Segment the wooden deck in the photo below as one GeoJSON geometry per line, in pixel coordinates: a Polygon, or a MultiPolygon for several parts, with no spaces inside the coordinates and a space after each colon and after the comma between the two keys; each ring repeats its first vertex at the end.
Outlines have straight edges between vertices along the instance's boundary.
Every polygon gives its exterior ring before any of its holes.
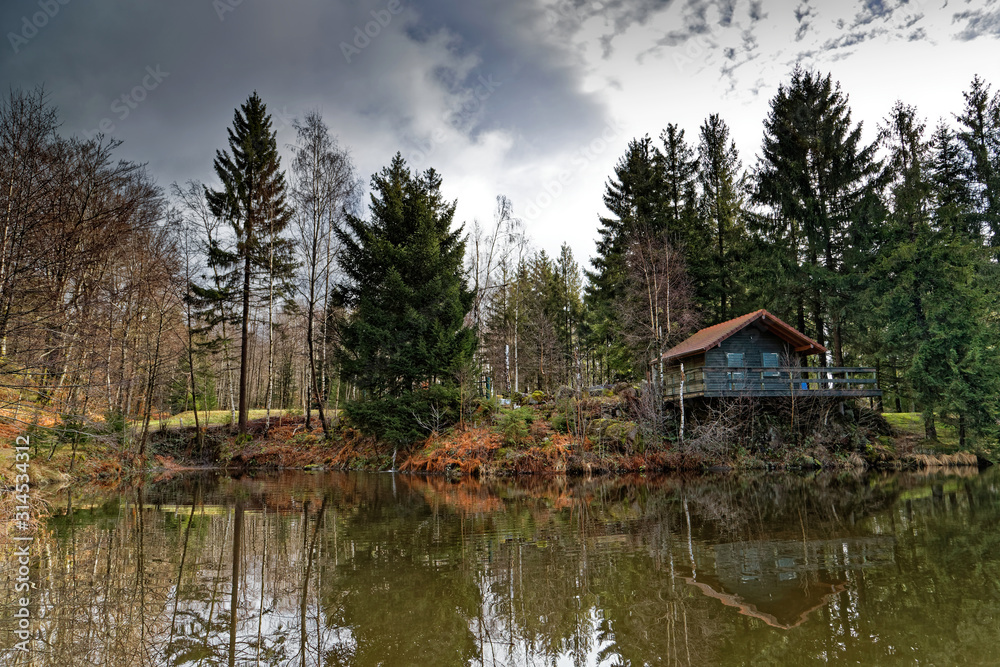
{"type": "Polygon", "coordinates": [[[664,373],[665,397],[668,401],[679,399],[682,392],[684,398],[706,397],[713,398],[752,396],[759,397],[881,397],[882,392],[877,386],[875,368],[817,367],[755,367],[701,366],[685,370],[683,379],[678,367],[664,373]]]}

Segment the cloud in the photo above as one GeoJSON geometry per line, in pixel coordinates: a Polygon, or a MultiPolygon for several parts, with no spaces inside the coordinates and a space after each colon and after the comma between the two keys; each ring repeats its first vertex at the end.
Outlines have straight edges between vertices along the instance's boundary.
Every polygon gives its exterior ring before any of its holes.
{"type": "Polygon", "coordinates": [[[810,18],[816,15],[814,8],[808,5],[808,0],[806,0],[799,5],[795,10],[795,18],[798,24],[795,36],[796,41],[802,41],[808,32],[811,25],[810,18]]]}
{"type": "Polygon", "coordinates": [[[856,14],[853,27],[857,27],[867,25],[878,19],[883,19],[891,15],[896,8],[888,6],[884,0],[862,0],[860,11],[856,14]]]}
{"type": "Polygon", "coordinates": [[[735,10],[736,0],[722,0],[719,4],[719,13],[720,11],[719,25],[723,27],[728,27],[732,24],[733,15],[735,10]]]}
{"type": "MultiPolygon", "coordinates": [[[[596,219],[602,184],[629,137],[656,132],[669,120],[694,129],[706,113],[720,111],[745,136],[756,137],[766,101],[797,61],[864,83],[876,77],[871,62],[892,62],[895,74],[919,60],[925,67],[964,71],[965,63],[938,54],[962,46],[984,63],[1000,31],[998,0],[944,4],[925,0],[495,0],[398,0],[397,13],[385,14],[393,0],[177,0],[171,3],[94,0],[67,3],[15,51],[8,38],[0,64],[0,79],[15,87],[45,84],[60,112],[66,133],[93,132],[106,117],[114,122],[114,135],[125,140],[121,157],[146,162],[162,184],[194,178],[213,180],[211,164],[215,149],[224,147],[234,108],[257,89],[273,114],[282,148],[294,139],[291,119],[318,108],[343,145],[350,147],[363,176],[379,170],[398,149],[416,166],[434,165],[444,176],[447,197],[459,197],[459,218],[490,217],[495,194],[509,194],[519,206],[536,195],[543,175],[557,172],[615,120],[626,124],[543,215],[550,237],[578,235],[578,252],[594,235],[581,218],[596,219]],[[144,99],[123,120],[111,107],[134,92],[144,99]],[[155,88],[143,86],[148,67],[170,73],[155,88]],[[920,52],[925,43],[937,44],[933,58],[920,52]]],[[[0,3],[0,27],[17,35],[36,0],[0,3]]],[[[882,76],[859,101],[895,84],[882,76]]]]}
{"type": "Polygon", "coordinates": [[[956,36],[959,40],[970,41],[982,37],[1000,37],[1000,8],[990,11],[980,10],[961,12],[953,15],[953,23],[965,22],[965,26],[956,36]]]}
{"type": "Polygon", "coordinates": [[[824,50],[834,50],[848,48],[852,47],[879,36],[889,34],[885,28],[880,28],[865,32],[859,31],[848,33],[826,41],[821,48],[824,50]]]}

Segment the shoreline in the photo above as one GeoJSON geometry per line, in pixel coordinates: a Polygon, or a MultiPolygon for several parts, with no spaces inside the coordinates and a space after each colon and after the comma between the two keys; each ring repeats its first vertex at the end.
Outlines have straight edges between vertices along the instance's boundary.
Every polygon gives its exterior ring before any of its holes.
{"type": "MultiPolygon", "coordinates": [[[[359,437],[339,442],[325,442],[318,427],[301,439],[253,440],[224,460],[211,461],[190,459],[182,448],[166,452],[159,442],[152,454],[143,461],[110,453],[78,453],[76,470],[66,470],[66,455],[41,463],[33,462],[35,488],[82,485],[115,486],[141,479],[157,479],[182,474],[211,473],[250,475],[289,472],[385,472],[421,476],[439,476],[455,481],[466,478],[481,480],[535,477],[612,477],[651,474],[771,472],[806,473],[821,471],[900,471],[988,468],[993,462],[969,451],[950,454],[895,451],[913,447],[902,434],[894,437],[892,444],[869,449],[866,456],[815,448],[783,451],[781,456],[740,455],[728,458],[672,449],[657,449],[639,454],[624,454],[599,451],[592,442],[576,443],[568,436],[559,436],[540,444],[531,444],[518,448],[505,447],[499,435],[487,428],[473,428],[429,439],[406,452],[397,452],[397,466],[392,466],[392,455],[370,438],[359,437]]],[[[230,443],[236,437],[221,426],[203,433],[215,442],[230,443]]],[[[192,443],[195,437],[194,428],[172,431],[172,435],[189,436],[183,442],[192,443]]],[[[0,473],[0,487],[12,488],[8,466],[0,473]]]]}

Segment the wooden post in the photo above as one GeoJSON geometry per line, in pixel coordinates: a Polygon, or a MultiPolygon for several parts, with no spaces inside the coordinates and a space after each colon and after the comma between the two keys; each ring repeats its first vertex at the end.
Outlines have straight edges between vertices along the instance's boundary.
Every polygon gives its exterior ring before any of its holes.
{"type": "Polygon", "coordinates": [[[683,362],[680,365],[680,387],[679,391],[680,407],[680,439],[683,443],[684,438],[685,424],[684,395],[685,375],[683,362]]]}

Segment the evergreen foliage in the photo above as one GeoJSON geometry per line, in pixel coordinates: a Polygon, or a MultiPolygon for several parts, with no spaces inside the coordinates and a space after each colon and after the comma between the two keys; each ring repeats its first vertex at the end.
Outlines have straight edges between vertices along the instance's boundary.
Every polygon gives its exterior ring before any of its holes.
{"type": "Polygon", "coordinates": [[[271,119],[262,100],[255,92],[234,114],[232,127],[228,129],[229,151],[217,151],[213,167],[222,185],[222,190],[206,190],[206,198],[212,213],[229,224],[235,236],[234,247],[227,249],[216,239],[209,249],[209,264],[220,268],[221,280],[209,291],[203,290],[199,296],[217,301],[240,297],[241,354],[239,390],[238,427],[240,434],[246,433],[249,404],[247,395],[248,359],[251,296],[255,281],[262,275],[276,280],[284,292],[294,269],[291,241],[281,236],[292,217],[292,211],[286,204],[286,185],[277,150],[276,133],[272,130],[271,119]]]}
{"type": "Polygon", "coordinates": [[[338,284],[337,294],[350,315],[341,327],[341,362],[345,378],[360,390],[360,399],[347,404],[347,414],[361,429],[395,445],[407,444],[437,428],[458,421],[459,395],[458,376],[471,359],[476,341],[473,332],[463,324],[471,308],[473,296],[467,285],[462,269],[465,244],[461,227],[452,230],[455,203],[443,200],[440,176],[432,169],[413,175],[398,152],[389,166],[373,177],[369,220],[347,215],[345,228],[336,231],[343,246],[341,264],[346,279],[338,284]]]}
{"type": "Polygon", "coordinates": [[[771,103],[771,110],[765,124],[762,152],[755,174],[754,201],[765,209],[760,232],[773,247],[773,255],[781,268],[775,292],[778,313],[822,344],[831,343],[835,365],[843,365],[843,323],[851,317],[851,294],[858,263],[870,255],[870,233],[864,227],[871,222],[870,211],[879,164],[876,159],[877,144],[863,145],[860,125],[852,125],[847,97],[830,77],[796,67],[788,85],[782,85],[771,103]]]}
{"type": "Polygon", "coordinates": [[[744,197],[745,184],[737,149],[729,134],[728,125],[716,114],[711,114],[700,129],[698,181],[701,187],[698,205],[707,237],[711,242],[704,251],[708,266],[706,283],[703,288],[704,302],[711,324],[722,322],[743,314],[740,309],[743,301],[741,286],[737,276],[742,260],[741,252],[745,244],[744,197]]]}

